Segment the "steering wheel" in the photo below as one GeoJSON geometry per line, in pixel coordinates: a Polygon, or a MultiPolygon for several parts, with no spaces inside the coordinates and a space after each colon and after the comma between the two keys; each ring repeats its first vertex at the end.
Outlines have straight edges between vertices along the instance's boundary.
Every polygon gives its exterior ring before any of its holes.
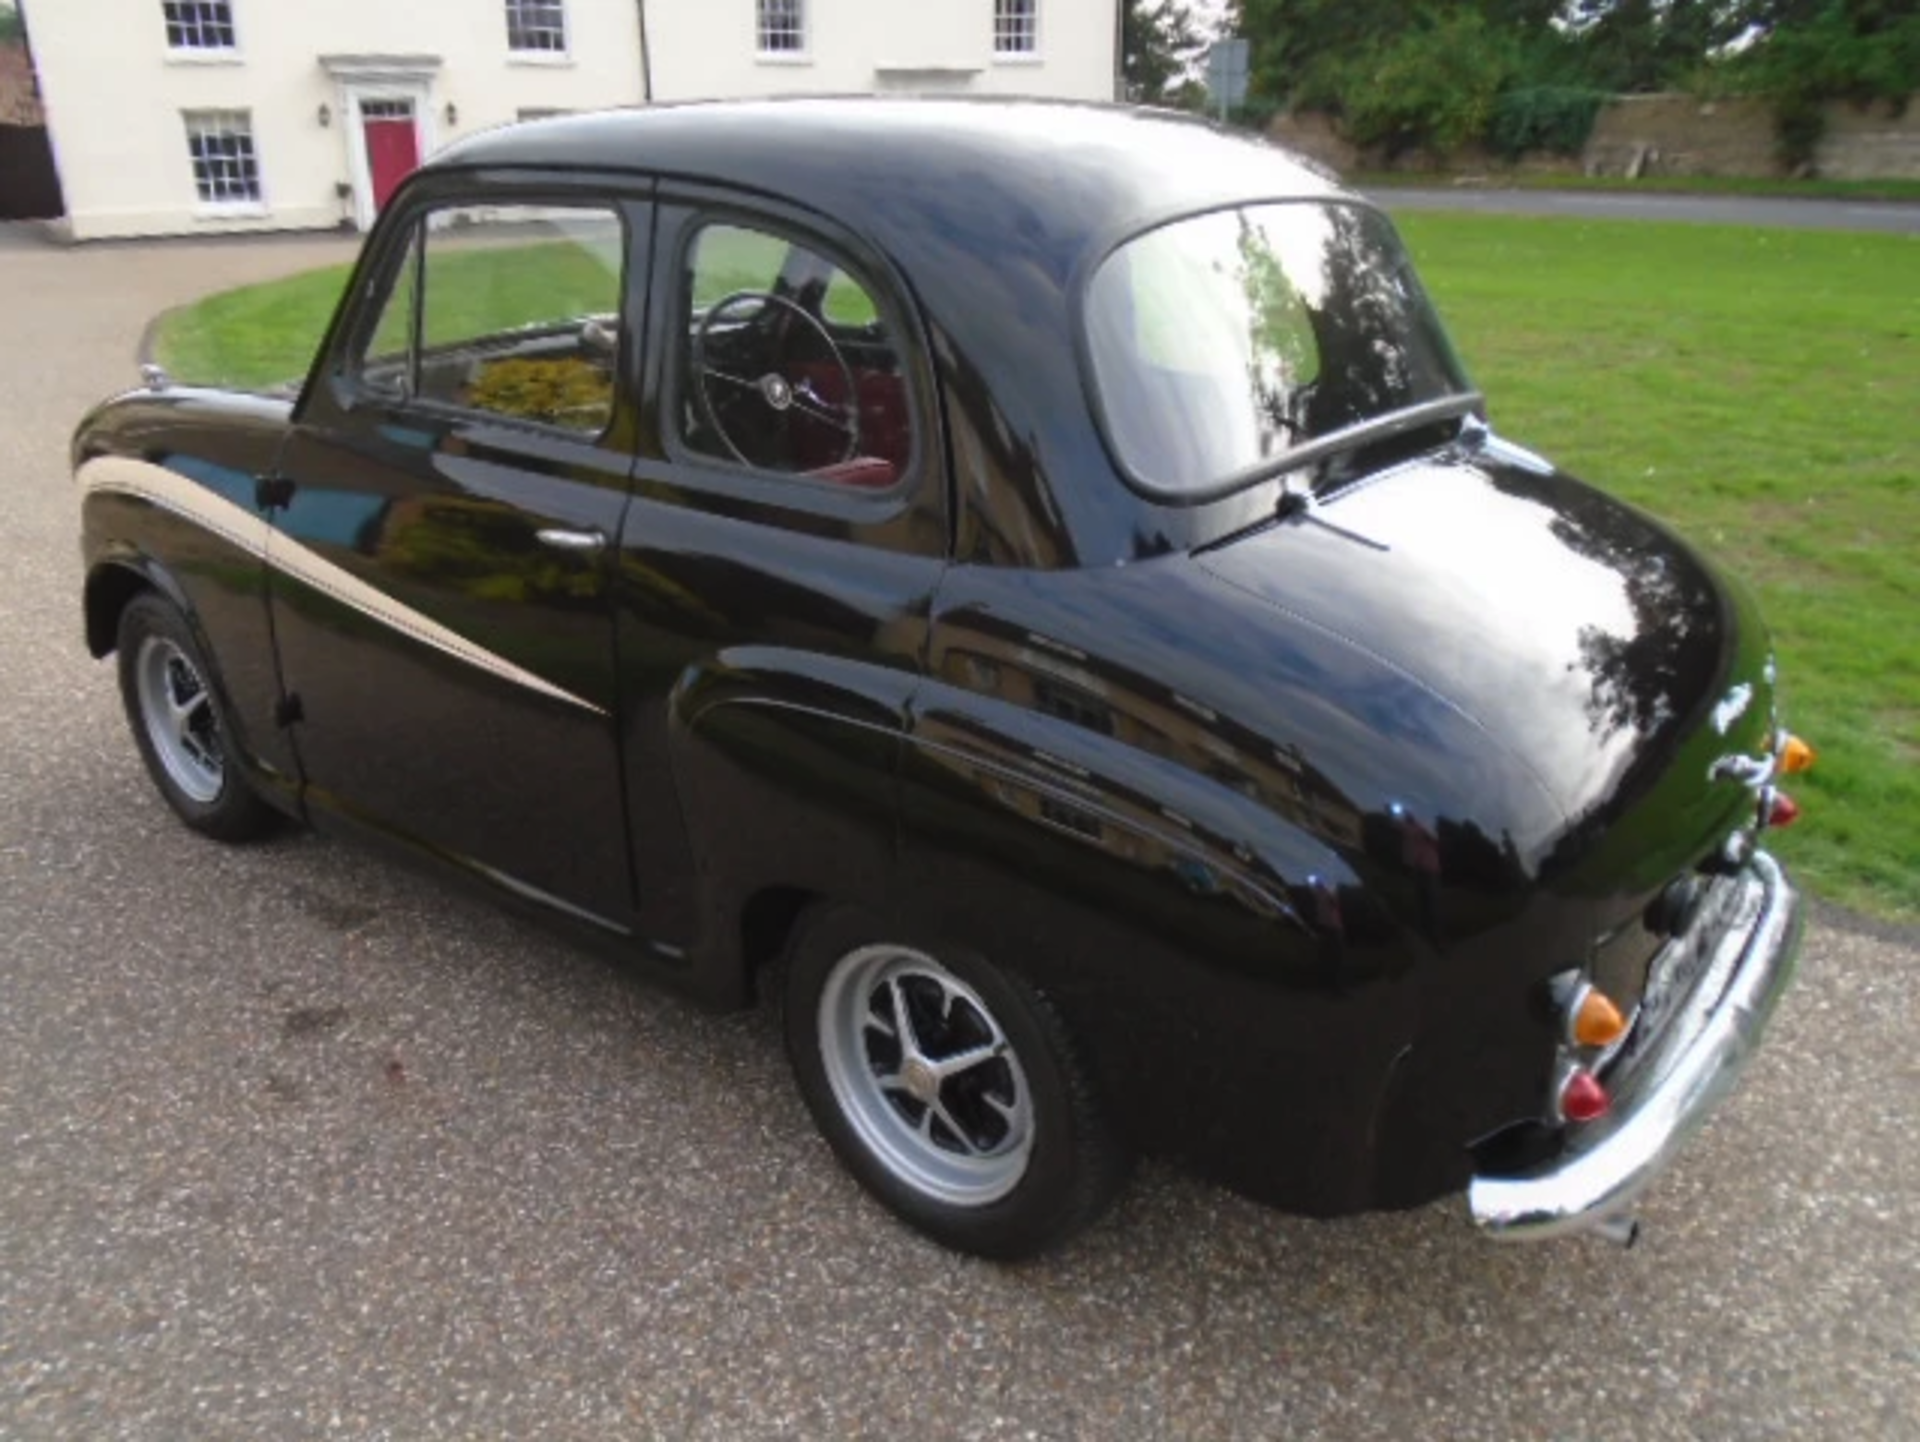
{"type": "MultiPolygon", "coordinates": [[[[792,300],[770,292],[745,290],[730,294],[709,308],[693,336],[692,363],[701,405],[720,440],[741,465],[779,469],[784,458],[752,458],[740,442],[742,438],[727,422],[744,429],[750,407],[784,418],[796,417],[839,433],[845,439],[839,455],[828,464],[839,464],[851,459],[859,450],[860,432],[856,378],[842,351],[820,319],[792,300]],[[847,404],[838,406],[819,395],[808,380],[793,381],[786,372],[792,368],[785,354],[769,355],[770,369],[756,378],[736,374],[712,363],[708,345],[717,326],[767,321],[770,308],[793,317],[817,339],[841,380],[847,404]]],[[[769,335],[768,350],[785,351],[797,330],[791,320],[778,328],[778,340],[769,335]]]]}

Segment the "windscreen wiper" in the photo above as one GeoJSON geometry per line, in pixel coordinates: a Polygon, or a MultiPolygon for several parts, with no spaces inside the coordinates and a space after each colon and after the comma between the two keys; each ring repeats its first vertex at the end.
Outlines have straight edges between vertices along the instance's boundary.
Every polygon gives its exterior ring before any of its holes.
{"type": "Polygon", "coordinates": [[[1273,523],[1299,519],[1313,523],[1373,549],[1388,550],[1388,546],[1329,522],[1320,515],[1318,499],[1312,488],[1295,488],[1290,474],[1329,456],[1450,419],[1479,416],[1485,400],[1481,392],[1468,391],[1421,403],[1333,431],[1242,469],[1217,486],[1209,487],[1198,499],[1217,498],[1256,483],[1281,477],[1282,491],[1273,512],[1194,549],[1196,555],[1225,546],[1273,523]]]}
{"type": "Polygon", "coordinates": [[[1290,479],[1282,481],[1282,489],[1274,511],[1274,520],[1281,522],[1297,520],[1315,525],[1351,541],[1382,552],[1391,550],[1387,544],[1326,520],[1321,514],[1318,499],[1311,488],[1295,488],[1290,479]]]}

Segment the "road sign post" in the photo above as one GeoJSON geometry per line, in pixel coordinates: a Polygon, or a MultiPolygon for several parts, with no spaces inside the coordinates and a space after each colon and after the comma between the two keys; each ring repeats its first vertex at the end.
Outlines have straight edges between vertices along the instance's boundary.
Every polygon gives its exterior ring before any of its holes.
{"type": "Polygon", "coordinates": [[[1225,120],[1231,108],[1245,104],[1250,64],[1250,44],[1245,38],[1226,38],[1216,43],[1206,54],[1206,83],[1220,119],[1225,120]]]}

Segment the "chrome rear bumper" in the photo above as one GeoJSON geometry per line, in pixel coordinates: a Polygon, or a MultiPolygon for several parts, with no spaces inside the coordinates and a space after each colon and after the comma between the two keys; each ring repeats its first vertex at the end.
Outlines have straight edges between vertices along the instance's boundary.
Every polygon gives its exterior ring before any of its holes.
{"type": "Polygon", "coordinates": [[[1699,981],[1643,1057],[1623,1056],[1610,1115],[1581,1127],[1566,1151],[1543,1169],[1519,1176],[1476,1176],[1469,1185],[1468,1204],[1475,1223],[1488,1235],[1501,1240],[1532,1240],[1599,1228],[1622,1215],[1724,1094],[1760,1038],[1774,1005],[1793,975],[1801,924],[1799,898],[1779,865],[1758,850],[1734,881],[1737,888],[1700,942],[1713,948],[1699,981]]]}

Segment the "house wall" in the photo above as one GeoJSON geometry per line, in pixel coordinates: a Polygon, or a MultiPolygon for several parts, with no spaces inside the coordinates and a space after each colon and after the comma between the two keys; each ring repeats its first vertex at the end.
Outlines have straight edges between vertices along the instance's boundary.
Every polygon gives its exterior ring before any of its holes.
{"type": "MultiPolygon", "coordinates": [[[[371,222],[371,188],[355,95],[413,97],[422,157],[464,134],[515,120],[524,109],[582,110],[638,103],[644,96],[639,0],[568,0],[569,54],[557,60],[508,52],[503,0],[233,0],[237,53],[214,55],[168,50],[161,0],[25,0],[71,235],[80,238],[314,228],[371,222]],[[257,206],[206,206],[197,197],[182,111],[248,111],[264,192],[257,206]],[[370,56],[350,78],[329,71],[321,57],[370,56]],[[381,57],[409,61],[415,73],[381,73],[381,57]]],[[[995,56],[992,0],[806,0],[807,52],[796,59],[757,54],[757,0],[646,0],[653,93],[658,100],[807,93],[936,91],[1110,99],[1114,92],[1117,0],[1039,0],[1039,48],[1033,56],[995,56]]]]}
{"type": "Polygon", "coordinates": [[[753,0],[649,0],[647,8],[654,94],[658,100],[799,94],[931,91],[1109,100],[1115,97],[1116,0],[1038,0],[1038,51],[1032,56],[996,56],[993,47],[994,0],[805,0],[807,51],[801,58],[757,54],[757,6],[753,0]]]}
{"type": "Polygon", "coordinates": [[[638,9],[633,0],[568,0],[569,54],[557,60],[510,55],[500,0],[329,0],[325,4],[266,0],[234,0],[237,54],[209,57],[168,51],[161,0],[26,0],[36,62],[74,238],[329,227],[354,219],[354,205],[335,188],[364,182],[364,155],[346,83],[324,68],[319,57],[351,54],[439,58],[418,83],[416,110],[423,155],[467,133],[512,121],[526,108],[581,109],[636,103],[643,97],[638,9]],[[253,210],[205,208],[197,200],[182,111],[222,109],[250,111],[264,195],[253,210]],[[330,125],[317,120],[322,104],[330,109],[330,125]]]}

